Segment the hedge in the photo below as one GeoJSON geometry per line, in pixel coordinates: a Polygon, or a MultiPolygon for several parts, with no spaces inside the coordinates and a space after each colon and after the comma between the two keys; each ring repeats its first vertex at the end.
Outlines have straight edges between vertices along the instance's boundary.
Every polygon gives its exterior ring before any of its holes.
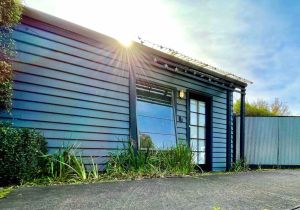
{"type": "Polygon", "coordinates": [[[37,131],[25,128],[13,128],[10,124],[4,123],[0,123],[0,186],[8,185],[13,184],[19,184],[25,181],[33,179],[38,177],[43,174],[46,169],[46,165],[45,158],[42,156],[47,153],[46,141],[44,137],[37,131]]]}

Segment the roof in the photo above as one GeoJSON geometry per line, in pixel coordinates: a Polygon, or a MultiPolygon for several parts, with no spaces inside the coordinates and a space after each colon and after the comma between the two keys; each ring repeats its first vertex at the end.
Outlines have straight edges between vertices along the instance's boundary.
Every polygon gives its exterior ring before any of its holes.
{"type": "Polygon", "coordinates": [[[190,63],[214,72],[216,72],[224,76],[229,77],[238,81],[248,84],[252,84],[252,82],[251,81],[244,78],[238,76],[234,74],[223,70],[205,63],[196,59],[179,52],[175,50],[152,42],[147,40],[145,40],[139,37],[139,39],[141,42],[141,43],[158,50],[186,61],[190,63]]]}
{"type": "MultiPolygon", "coordinates": [[[[141,43],[135,42],[133,44],[134,47],[138,47],[158,55],[177,62],[183,65],[195,68],[200,71],[213,76],[221,78],[242,87],[246,87],[248,84],[252,84],[252,82],[248,80],[212,66],[192,58],[183,54],[179,52],[145,40],[141,40],[140,39],[141,43]]],[[[114,45],[119,44],[117,40],[113,38],[92,30],[76,24],[70,22],[34,9],[28,7],[24,7],[23,16],[38,20],[45,23],[62,28],[69,31],[79,34],[83,36],[99,42],[103,42],[114,45]]]]}

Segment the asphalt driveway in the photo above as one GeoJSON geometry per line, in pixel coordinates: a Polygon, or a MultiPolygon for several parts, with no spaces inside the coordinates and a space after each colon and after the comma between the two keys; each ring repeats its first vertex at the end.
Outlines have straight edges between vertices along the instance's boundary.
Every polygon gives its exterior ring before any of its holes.
{"type": "Polygon", "coordinates": [[[79,185],[73,185],[42,187],[23,187],[14,191],[6,198],[0,200],[0,209],[108,209],[210,209],[213,207],[219,207],[222,209],[293,209],[300,205],[300,170],[276,170],[264,172],[251,172],[227,175],[213,175],[191,178],[170,178],[133,181],[79,185]]]}

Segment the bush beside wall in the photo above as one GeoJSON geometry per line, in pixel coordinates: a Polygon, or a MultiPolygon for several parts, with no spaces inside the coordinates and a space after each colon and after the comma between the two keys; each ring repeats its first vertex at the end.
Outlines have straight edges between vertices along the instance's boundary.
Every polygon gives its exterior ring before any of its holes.
{"type": "Polygon", "coordinates": [[[46,163],[42,155],[47,153],[46,141],[44,137],[39,133],[37,131],[24,128],[14,128],[8,124],[0,123],[0,186],[12,184],[18,184],[24,181],[30,180],[39,176],[44,173],[46,163]]]}

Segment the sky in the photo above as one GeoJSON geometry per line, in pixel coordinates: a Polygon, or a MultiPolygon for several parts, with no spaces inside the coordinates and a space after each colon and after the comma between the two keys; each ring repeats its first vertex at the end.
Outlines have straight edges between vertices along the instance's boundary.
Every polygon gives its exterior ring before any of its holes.
{"type": "Polygon", "coordinates": [[[123,41],[134,40],[139,36],[146,40],[174,49],[201,61],[251,80],[254,83],[248,86],[246,99],[251,102],[258,99],[262,99],[270,102],[277,98],[288,105],[293,115],[300,115],[300,1],[292,0],[288,1],[284,0],[232,0],[228,1],[220,0],[153,0],[149,1],[143,0],[58,0],[24,0],[24,4],[31,7],[86,27],[123,41]]]}

